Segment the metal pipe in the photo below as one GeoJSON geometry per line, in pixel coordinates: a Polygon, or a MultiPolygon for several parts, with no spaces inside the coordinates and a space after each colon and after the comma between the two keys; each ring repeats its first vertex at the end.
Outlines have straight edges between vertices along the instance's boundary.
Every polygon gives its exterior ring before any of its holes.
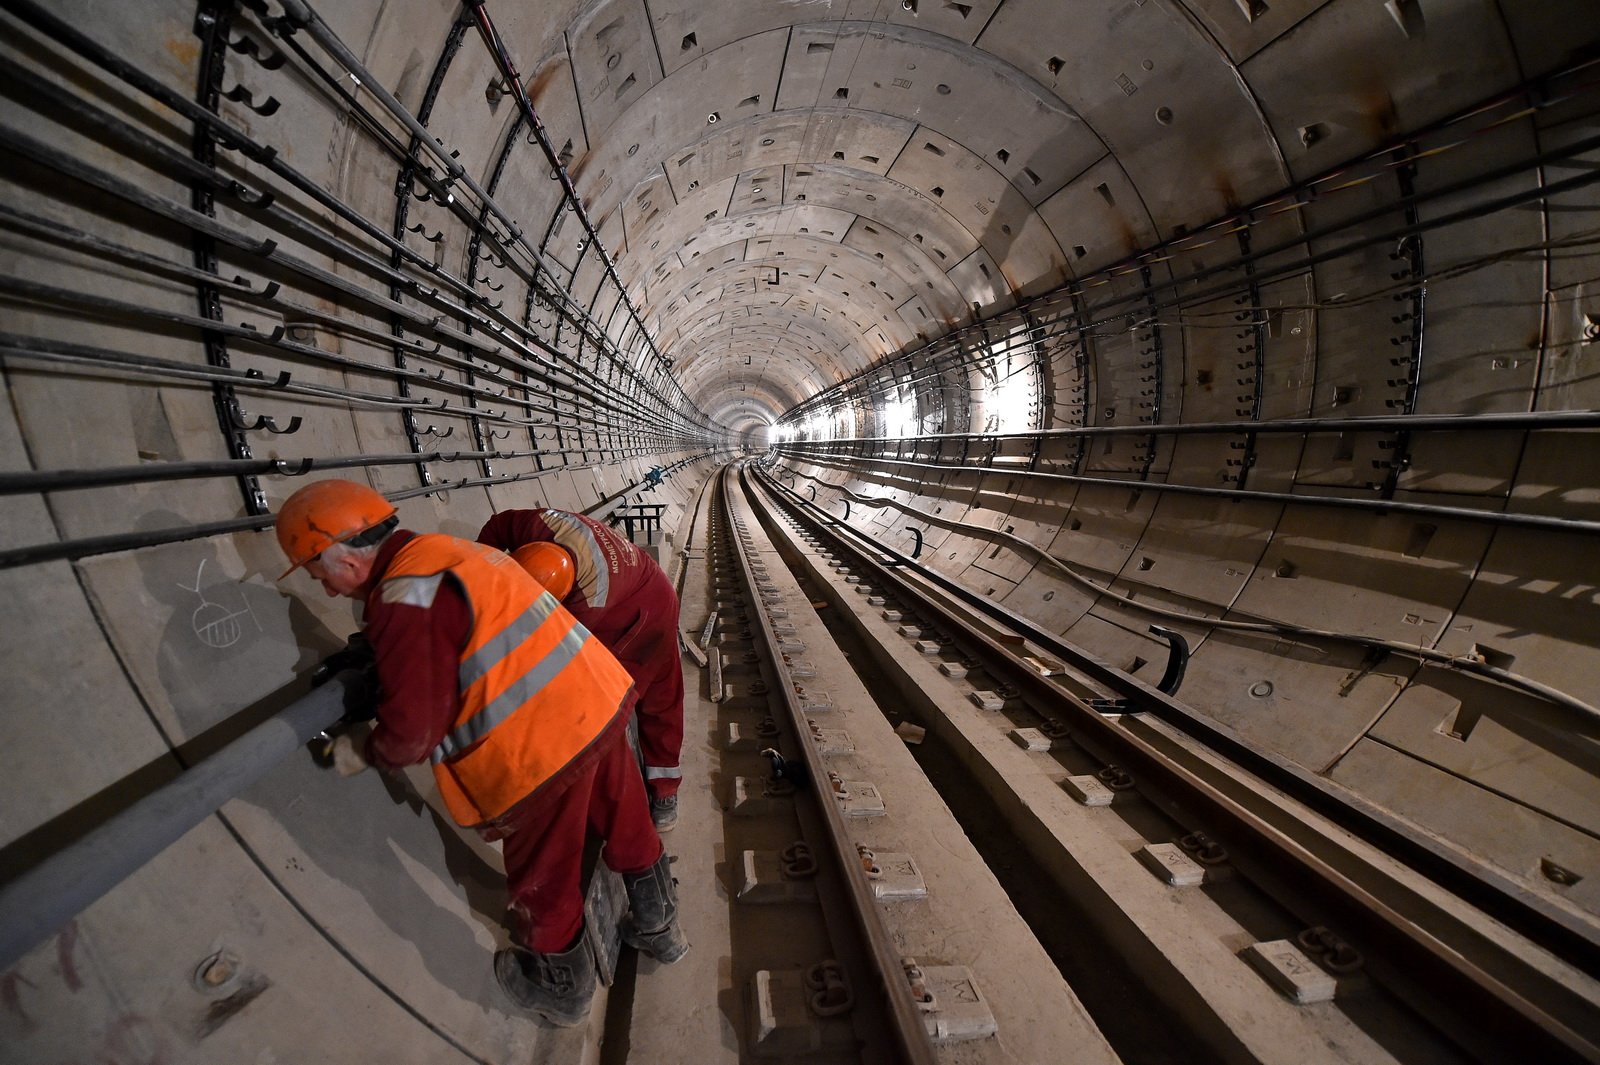
{"type": "Polygon", "coordinates": [[[796,448],[838,444],[915,442],[937,440],[991,440],[996,442],[1089,436],[1205,435],[1210,434],[1233,435],[1247,433],[1389,432],[1423,430],[1448,431],[1488,431],[1526,429],[1567,429],[1600,427],[1600,410],[1571,410],[1472,415],[1392,415],[1343,418],[1297,418],[1256,421],[1206,422],[1140,425],[1067,427],[1006,434],[988,433],[948,433],[893,437],[850,437],[780,442],[778,448],[796,448]]]}
{"type": "MultiPolygon", "coordinates": [[[[551,308],[571,320],[585,335],[593,335],[599,330],[595,323],[583,321],[583,311],[567,292],[557,289],[543,289],[539,283],[540,272],[553,277],[560,277],[560,264],[548,261],[516,234],[511,238],[534,256],[534,270],[523,269],[509,254],[507,246],[485,224],[488,208],[484,207],[476,219],[463,203],[457,204],[447,187],[455,178],[441,182],[427,169],[417,170],[414,158],[398,140],[371,120],[358,100],[343,87],[342,81],[320,67],[291,34],[282,33],[275,24],[274,29],[287,46],[323,80],[344,108],[364,118],[369,131],[397,160],[410,163],[410,178],[427,186],[429,196],[446,207],[454,217],[471,231],[477,241],[487,240],[498,248],[508,268],[513,269],[551,308]]],[[[554,346],[524,330],[509,317],[499,313],[495,305],[483,301],[481,295],[464,282],[453,278],[466,304],[477,303],[504,326],[517,328],[544,350],[570,363],[571,359],[554,346]]],[[[648,384],[638,372],[630,367],[629,372],[645,391],[651,391],[648,384]]],[[[350,78],[359,83],[359,76],[352,71],[350,78]]],[[[432,270],[432,265],[424,261],[422,265],[432,270]]]]}
{"type": "MultiPolygon", "coordinates": [[[[542,263],[544,258],[526,244],[519,226],[440,141],[376,79],[305,0],[281,0],[288,19],[302,28],[359,81],[360,85],[380,101],[388,112],[408,128],[421,146],[427,148],[444,167],[452,180],[461,182],[505,227],[510,239],[531,252],[542,263]]],[[[536,132],[552,166],[556,167],[572,208],[599,249],[598,235],[582,206],[582,202],[559,163],[514,69],[509,70],[509,85],[536,132]]],[[[641,321],[609,259],[601,250],[601,257],[607,272],[636,321],[641,321]]],[[[482,34],[487,23],[486,42],[499,40],[480,1],[472,6],[482,34]]],[[[690,401],[676,380],[672,379],[681,397],[701,420],[702,429],[709,424],[709,418],[690,401]]],[[[502,60],[509,66],[509,56],[491,46],[491,54],[504,75],[508,75],[502,60]]],[[[659,362],[661,356],[647,330],[642,333],[659,362]]],[[[597,335],[604,335],[592,321],[597,335]]],[[[491,232],[490,238],[500,243],[491,232]]]]}
{"type": "MultiPolygon", "coordinates": [[[[1362,161],[1391,153],[1394,149],[1413,142],[1418,135],[1479,113],[1490,104],[1478,104],[1405,138],[1390,147],[1373,151],[1354,161],[1338,165],[1318,176],[1279,192],[1244,209],[1196,228],[1193,233],[1150,247],[1099,270],[1062,289],[1034,298],[1019,309],[1048,309],[1065,296],[1070,299],[1081,295],[1085,284],[1096,279],[1106,280],[1131,273],[1141,264],[1167,260],[1210,243],[1196,244],[1197,234],[1237,224],[1239,220],[1345,172],[1362,161]],[[1164,250],[1167,254],[1155,260],[1154,254],[1164,250]]],[[[1284,241],[1261,251],[1250,253],[1155,286],[1152,291],[1175,288],[1215,274],[1244,266],[1388,214],[1397,206],[1392,203],[1284,241]]],[[[813,405],[888,365],[947,348],[961,346],[962,338],[981,330],[982,322],[964,328],[912,351],[856,372],[832,388],[813,396],[784,413],[787,419],[808,411],[813,405]]],[[[1475,188],[1554,161],[1546,155],[1483,174],[1401,200],[1399,205],[1414,207],[1429,200],[1475,188]]],[[[1121,296],[1094,308],[1085,307],[1078,316],[1081,324],[1088,323],[1087,314],[1145,297],[1144,291],[1121,296]]],[[[1568,158],[1591,149],[1598,138],[1590,138],[1582,143],[1554,149],[1556,158],[1568,158]]],[[[1536,82],[1526,82],[1514,92],[1541,87],[1566,72],[1558,72],[1536,82]]],[[[1452,221],[1448,217],[1418,226],[1416,231],[1452,221]]],[[[1197,296],[1188,293],[1175,302],[1194,302],[1197,296]]],[[[1258,288],[1263,278],[1251,276],[1247,282],[1258,288]]],[[[1587,60],[1570,69],[1580,69],[1596,61],[1587,60]]],[[[1334,254],[1344,254],[1356,249],[1336,249],[1334,254]]],[[[1387,234],[1378,240],[1393,239],[1394,234],[1387,234]]],[[[1536,195],[1547,195],[1551,190],[1536,191],[1536,195]]]]}
{"type": "MultiPolygon", "coordinates": [[[[205,460],[146,464],[95,469],[0,472],[0,495],[70,490],[210,477],[277,474],[296,477],[310,472],[427,462],[449,462],[487,458],[506,460],[575,453],[575,449],[549,449],[537,451],[469,451],[449,452],[434,450],[421,452],[290,459],[240,460],[205,460]]],[[[647,445],[606,450],[609,459],[658,456],[661,452],[647,445]]]]}
{"type": "MultiPolygon", "coordinates": [[[[103,554],[180,542],[216,535],[265,529],[275,525],[276,515],[269,514],[173,528],[119,534],[0,549],[0,569],[58,560],[74,560],[103,554]]],[[[512,475],[471,479],[435,484],[408,491],[388,494],[387,498],[396,502],[417,496],[424,496],[462,488],[505,484],[538,478],[546,473],[613,466],[611,461],[575,463],[512,475]]],[[[294,475],[304,472],[297,467],[292,470],[281,468],[276,472],[294,475]]],[[[455,454],[440,454],[438,461],[455,461],[455,454]]],[[[544,453],[573,454],[576,448],[544,453]]],[[[686,440],[678,442],[686,450],[694,446],[686,440]]],[[[417,461],[417,455],[405,455],[403,461],[417,461]]]]}
{"type": "Polygon", "coordinates": [[[462,281],[403,244],[389,237],[381,228],[283,160],[276,150],[254,141],[247,133],[168,87],[87,36],[65,21],[31,0],[4,0],[4,6],[20,19],[72,49],[78,55],[194,122],[210,129],[218,142],[272,171],[414,265],[425,269],[431,278],[436,278],[467,294],[472,290],[462,281]]]}
{"type": "MultiPolygon", "coordinates": [[[[481,38],[519,107],[563,189],[567,201],[583,227],[605,270],[650,350],[660,364],[665,361],[630,298],[568,172],[558,156],[543,124],[527,95],[520,75],[486,8],[485,0],[466,0],[481,38]]],[[[689,400],[680,383],[668,374],[682,398],[689,400]]],[[[690,408],[704,416],[691,401],[690,408]]]]}
{"type": "MultiPolygon", "coordinates": [[[[469,285],[414,252],[279,159],[275,150],[260,144],[213,113],[165,87],[29,0],[5,0],[5,5],[26,22],[71,47],[83,57],[211,131],[219,143],[239,151],[279,175],[411,263],[470,302],[477,295],[469,285]]],[[[101,112],[90,110],[82,115],[90,121],[113,124],[112,133],[153,145],[143,134],[101,112]]],[[[367,267],[413,286],[416,279],[398,274],[345,241],[340,246],[367,267]]],[[[199,167],[192,158],[177,156],[155,144],[173,166],[199,167]]],[[[234,182],[214,170],[203,179],[214,182],[219,188],[231,187],[234,182]]],[[[527,342],[541,346],[539,339],[507,318],[503,324],[524,333],[527,342]]],[[[469,309],[446,304],[452,313],[471,319],[484,320],[469,309]]],[[[630,365],[627,371],[649,392],[654,392],[630,365]]],[[[298,270],[303,264],[279,255],[279,260],[298,270]]],[[[335,283],[321,272],[310,275],[326,283],[335,283]]],[[[462,338],[460,342],[481,346],[495,354],[479,341],[462,338]]],[[[427,317],[411,311],[414,321],[426,323],[427,317]]],[[[552,347],[549,353],[564,361],[572,362],[552,347]]],[[[287,218],[280,211],[267,205],[269,213],[287,218]]],[[[376,299],[362,293],[346,289],[359,298],[376,299]]],[[[136,201],[169,217],[173,216],[141,201],[136,201]]],[[[562,292],[561,298],[570,304],[570,298],[562,292]]],[[[187,219],[177,218],[182,224],[191,224],[187,219]]]]}
{"type": "MultiPolygon", "coordinates": [[[[22,299],[85,308],[104,315],[151,319],[285,351],[307,359],[360,372],[416,382],[466,397],[482,399],[531,411],[550,413],[550,408],[509,395],[509,388],[520,387],[495,371],[474,367],[471,363],[436,354],[421,356],[447,368],[476,372],[508,386],[507,392],[497,393],[422,370],[371,363],[284,338],[281,329],[266,334],[246,325],[234,325],[173,311],[165,311],[146,306],[37,283],[6,275],[0,275],[0,291],[13,293],[22,299]]],[[[589,389],[563,386],[597,406],[621,415],[639,415],[637,409],[630,411],[609,396],[589,389]]],[[[597,418],[574,414],[576,419],[598,425],[610,424],[597,418]]],[[[493,417],[481,411],[475,417],[493,417]]]]}
{"type": "MultiPolygon", "coordinates": [[[[453,461],[480,457],[478,452],[434,452],[291,459],[243,460],[222,460],[158,463],[84,470],[55,470],[0,473],[0,495],[69,490],[209,477],[278,474],[297,476],[314,471],[413,463],[417,461],[453,461]]],[[[499,458],[531,457],[535,452],[484,453],[499,458]]]]}
{"type": "Polygon", "coordinates": [[[105,822],[80,839],[26,871],[0,889],[0,972],[8,969],[57,930],[266,773],[283,758],[342,717],[345,688],[359,676],[353,670],[316,689],[105,822]]]}
{"type": "MultiPolygon", "coordinates": [[[[1044,472],[1022,468],[954,466],[905,460],[861,458],[853,461],[878,465],[896,465],[961,474],[996,475],[1130,489],[1137,492],[1147,491],[1294,505],[1305,505],[1360,510],[1382,514],[1392,513],[1421,515],[1452,520],[1584,534],[1600,534],[1600,521],[1594,521],[1426,504],[1302,494],[1216,488],[1044,472]]],[[[802,460],[848,469],[850,462],[826,461],[814,456],[802,456],[802,460]]]]}
{"type": "Polygon", "coordinates": [[[222,291],[250,300],[270,300],[279,289],[275,283],[258,290],[245,278],[237,276],[231,280],[102,238],[66,225],[56,220],[23,213],[0,204],[0,219],[14,230],[39,240],[98,253],[104,257],[137,264],[160,274],[189,281],[202,281],[222,291]]]}

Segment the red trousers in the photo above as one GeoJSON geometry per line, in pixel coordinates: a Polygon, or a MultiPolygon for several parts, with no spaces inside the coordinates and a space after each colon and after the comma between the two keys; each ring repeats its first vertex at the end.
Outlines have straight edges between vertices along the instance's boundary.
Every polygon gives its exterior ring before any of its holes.
{"type": "Polygon", "coordinates": [[[685,689],[678,643],[679,602],[669,577],[654,565],[654,573],[644,586],[626,599],[601,611],[580,613],[580,619],[613,654],[633,678],[637,694],[638,735],[646,782],[650,795],[664,797],[676,794],[681,783],[680,759],[683,738],[685,689]]]}
{"type": "Polygon", "coordinates": [[[664,851],[652,822],[639,769],[627,742],[626,714],[621,714],[580,760],[515,809],[513,829],[502,837],[514,940],[534,952],[548,954],[564,951],[575,941],[583,926],[581,869],[586,833],[592,831],[605,842],[601,860],[617,873],[637,873],[652,867],[664,851]]]}

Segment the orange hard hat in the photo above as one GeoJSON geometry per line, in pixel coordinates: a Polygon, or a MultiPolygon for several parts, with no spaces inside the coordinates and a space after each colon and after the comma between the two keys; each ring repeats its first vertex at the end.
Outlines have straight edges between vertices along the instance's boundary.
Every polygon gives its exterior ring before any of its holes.
{"type": "Polygon", "coordinates": [[[522,546],[512,553],[513,559],[554,597],[559,601],[566,599],[573,589],[576,576],[574,559],[569,551],[555,543],[546,541],[538,541],[522,546]]]}
{"type": "Polygon", "coordinates": [[[333,545],[347,541],[383,523],[396,514],[396,508],[382,495],[367,485],[340,479],[312,482],[294,492],[279,509],[276,526],[279,544],[291,565],[278,580],[283,579],[333,545]]]}

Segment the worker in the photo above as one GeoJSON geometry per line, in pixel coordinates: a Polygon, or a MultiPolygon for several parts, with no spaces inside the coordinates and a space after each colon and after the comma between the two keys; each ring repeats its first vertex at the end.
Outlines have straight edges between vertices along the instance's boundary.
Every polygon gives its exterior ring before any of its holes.
{"type": "Polygon", "coordinates": [[[446,807],[457,822],[503,844],[513,945],[494,956],[495,976],[512,1001],[560,1026],[576,1025],[586,1018],[596,985],[595,961],[585,940],[580,866],[586,831],[591,826],[604,842],[602,860],[622,877],[631,909],[622,931],[626,942],[666,964],[678,960],[689,948],[676,920],[676,897],[667,857],[649,818],[642,780],[625,735],[633,694],[630,678],[609,651],[506,554],[467,540],[400,529],[395,507],[370,487],[345,480],[325,480],[303,486],[282,505],[277,522],[278,540],[291,565],[284,577],[303,567],[330,594],[363,602],[365,634],[375,655],[378,695],[375,725],[360,750],[344,735],[334,758],[345,773],[371,764],[390,771],[429,760],[446,807]]]}
{"type": "Polygon", "coordinates": [[[684,723],[684,682],[678,648],[679,601],[670,578],[648,554],[599,520],[555,509],[503,510],[485,523],[477,540],[510,553],[532,543],[553,543],[570,554],[574,587],[562,604],[615,655],[633,678],[637,691],[638,740],[653,821],[660,832],[670,831],[677,822],[684,723]]]}

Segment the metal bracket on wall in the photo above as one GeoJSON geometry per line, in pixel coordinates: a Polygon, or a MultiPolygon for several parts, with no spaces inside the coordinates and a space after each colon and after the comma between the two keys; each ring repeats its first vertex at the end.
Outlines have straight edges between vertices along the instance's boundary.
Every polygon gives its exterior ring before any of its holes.
{"type": "MultiPolygon", "coordinates": [[[[195,102],[210,112],[217,113],[227,58],[232,5],[202,0],[195,18],[194,31],[202,46],[195,102]]],[[[215,381],[212,386],[219,426],[234,460],[253,459],[253,452],[245,434],[252,426],[245,418],[232,385],[215,381]]],[[[196,122],[191,143],[192,158],[208,168],[216,164],[217,142],[209,126],[196,122]]],[[[195,229],[192,240],[194,264],[198,270],[214,275],[218,272],[215,238],[195,229]]],[[[239,480],[247,515],[257,516],[271,513],[259,479],[253,475],[240,475],[239,480]]],[[[196,283],[199,313],[207,319],[220,322],[223,316],[219,287],[203,282],[196,283]]],[[[207,362],[214,367],[231,368],[231,360],[223,335],[208,330],[203,333],[207,362]]],[[[192,184],[192,208],[208,217],[216,217],[213,190],[197,181],[192,184]]]]}

